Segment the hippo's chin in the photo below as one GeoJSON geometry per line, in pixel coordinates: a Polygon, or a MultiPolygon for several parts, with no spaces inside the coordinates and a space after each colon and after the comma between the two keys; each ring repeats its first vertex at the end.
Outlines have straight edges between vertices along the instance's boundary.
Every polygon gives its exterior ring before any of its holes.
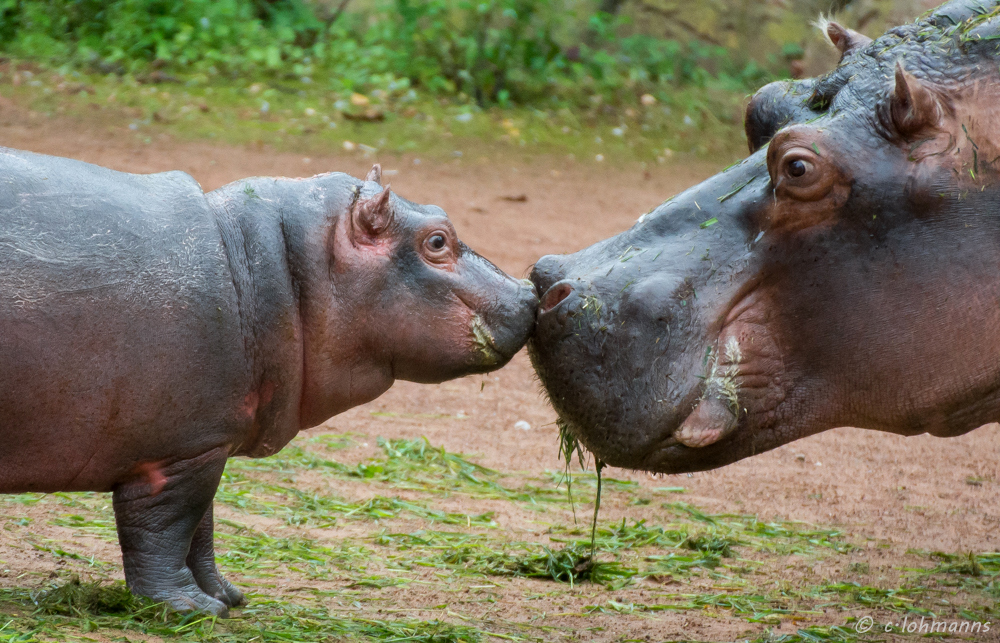
{"type": "Polygon", "coordinates": [[[579,336],[559,337],[547,336],[542,324],[528,343],[528,353],[548,396],[562,423],[583,445],[605,464],[627,468],[650,469],[653,454],[665,454],[672,462],[684,451],[695,451],[680,444],[673,436],[686,417],[682,414],[663,412],[656,400],[661,399],[656,392],[646,389],[633,380],[629,386],[622,386],[622,380],[608,376],[607,369],[591,361],[580,360],[580,356],[594,349],[590,342],[579,336]]]}
{"type": "Polygon", "coordinates": [[[560,415],[560,420],[581,443],[605,464],[623,468],[647,471],[652,473],[675,474],[704,471],[728,465],[750,454],[744,452],[737,436],[727,436],[709,445],[698,447],[691,447],[679,442],[675,436],[676,428],[660,425],[660,438],[649,439],[637,432],[635,427],[605,426],[587,426],[574,422],[564,415],[560,415]],[[603,435],[636,435],[635,449],[626,451],[618,445],[610,449],[604,441],[595,441],[594,436],[603,435]]]}
{"type": "Polygon", "coordinates": [[[606,465],[671,474],[708,470],[731,463],[747,455],[754,447],[745,444],[726,408],[703,396],[702,379],[666,386],[672,378],[668,372],[659,370],[660,365],[621,346],[611,347],[586,333],[577,325],[574,333],[563,333],[561,328],[542,318],[528,344],[528,353],[548,396],[562,423],[583,445],[606,465]],[[585,357],[600,351],[607,357],[616,354],[638,366],[634,377],[627,379],[617,376],[618,369],[585,357]]]}

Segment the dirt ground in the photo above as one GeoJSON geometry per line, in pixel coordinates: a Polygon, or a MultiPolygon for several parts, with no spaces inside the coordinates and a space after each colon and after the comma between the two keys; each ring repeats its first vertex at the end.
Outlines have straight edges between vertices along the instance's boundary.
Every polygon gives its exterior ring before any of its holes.
{"type": "MultiPolygon", "coordinates": [[[[627,519],[668,520],[666,510],[638,499],[662,496],[664,488],[684,487],[683,501],[711,513],[755,515],[761,520],[801,521],[839,531],[858,548],[847,554],[818,557],[790,555],[767,558],[762,569],[771,575],[753,580],[757,588],[794,579],[816,583],[851,579],[885,587],[900,582],[907,568],[933,566],[912,552],[1000,552],[1000,426],[990,425],[959,438],[899,437],[849,428],[830,431],[709,473],[656,479],[644,473],[611,469],[605,475],[637,483],[629,493],[608,493],[602,506],[601,522],[627,519]]],[[[549,159],[526,165],[469,156],[454,162],[416,164],[413,157],[380,159],[395,191],[414,201],[439,204],[449,212],[463,240],[513,274],[524,275],[538,256],[575,250],[626,228],[639,216],[673,194],[718,171],[717,163],[689,163],[630,169],[549,159]]],[[[336,453],[337,460],[354,464],[379,455],[376,438],[425,438],[450,452],[470,454],[477,463],[505,473],[537,477],[560,468],[554,414],[544,398],[524,353],[499,372],[430,387],[400,382],[379,400],[336,417],[308,434],[352,434],[356,446],[336,453]]],[[[541,580],[505,579],[491,581],[493,604],[448,608],[461,616],[456,622],[483,624],[539,640],[733,640],[761,636],[765,631],[792,632],[805,623],[844,625],[845,614],[814,607],[813,615],[758,624],[727,610],[664,610],[637,614],[581,609],[594,602],[649,603],[654,590],[648,581],[614,591],[590,584],[568,589],[541,580]]],[[[373,162],[358,155],[304,158],[295,154],[160,140],[144,145],[126,136],[75,130],[45,123],[0,122],[0,145],[81,159],[133,173],[177,169],[191,173],[207,190],[250,175],[306,176],[331,169],[362,176],[373,162]]],[[[448,589],[429,583],[363,591],[362,610],[396,610],[410,618],[449,618],[434,607],[455,599],[448,589]]],[[[479,500],[455,494],[434,504],[445,511],[495,511],[498,526],[510,536],[536,540],[554,520],[505,501],[479,500]]],[[[0,586],[38,585],[60,562],[21,545],[17,531],[0,531],[0,586]]],[[[101,539],[76,537],[75,545],[117,565],[115,546],[101,539]]],[[[1,505],[6,517],[41,516],[47,509],[1,505]]],[[[363,483],[338,482],[334,489],[344,497],[366,493],[363,483]]],[[[363,536],[353,522],[346,532],[310,530],[314,537],[363,536]]],[[[61,528],[44,526],[40,518],[35,526],[38,535],[63,538],[61,528]]],[[[721,581],[693,580],[691,591],[703,592],[721,581]]],[[[878,623],[892,614],[872,610],[878,623]]],[[[973,640],[1000,640],[985,634],[973,640]]]]}

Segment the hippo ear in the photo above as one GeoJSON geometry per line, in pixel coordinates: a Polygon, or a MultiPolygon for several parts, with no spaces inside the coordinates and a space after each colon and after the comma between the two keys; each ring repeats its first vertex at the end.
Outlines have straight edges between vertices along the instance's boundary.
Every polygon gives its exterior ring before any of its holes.
{"type": "Polygon", "coordinates": [[[369,198],[359,198],[352,209],[352,230],[356,241],[371,241],[383,234],[391,225],[393,221],[393,213],[390,201],[390,187],[386,186],[380,193],[369,198]]]}
{"type": "Polygon", "coordinates": [[[935,129],[940,125],[943,117],[941,104],[935,93],[927,85],[904,70],[901,64],[897,62],[895,74],[895,86],[889,100],[890,113],[892,125],[898,134],[905,138],[911,138],[929,129],[935,129]]]}
{"type": "Polygon", "coordinates": [[[828,22],[826,26],[826,34],[830,41],[837,49],[841,54],[841,60],[858,50],[865,47],[871,43],[872,39],[851,29],[845,27],[835,22],[828,22]]]}
{"type": "Polygon", "coordinates": [[[382,169],[380,164],[376,163],[372,167],[368,174],[367,174],[364,181],[371,181],[381,185],[382,173],[382,169]]]}

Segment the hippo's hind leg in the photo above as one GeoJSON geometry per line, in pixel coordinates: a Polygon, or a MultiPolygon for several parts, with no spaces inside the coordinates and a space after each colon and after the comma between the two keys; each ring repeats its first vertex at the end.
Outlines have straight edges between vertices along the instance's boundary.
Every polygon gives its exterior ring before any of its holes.
{"type": "Polygon", "coordinates": [[[228,616],[227,606],[201,589],[187,563],[194,535],[210,507],[227,459],[227,449],[220,447],[196,457],[156,468],[152,474],[121,485],[114,489],[113,501],[127,584],[134,593],[168,604],[179,612],[200,611],[220,616],[228,616]]]}
{"type": "Polygon", "coordinates": [[[215,562],[213,506],[209,505],[194,534],[186,561],[188,567],[192,572],[198,586],[205,592],[230,607],[235,607],[243,604],[245,599],[241,591],[234,586],[220,574],[215,562]]]}

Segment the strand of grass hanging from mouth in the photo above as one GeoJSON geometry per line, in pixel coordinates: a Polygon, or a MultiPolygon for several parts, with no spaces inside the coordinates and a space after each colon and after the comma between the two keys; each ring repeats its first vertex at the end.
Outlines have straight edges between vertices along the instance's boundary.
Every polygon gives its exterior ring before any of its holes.
{"type": "Polygon", "coordinates": [[[566,423],[560,419],[556,421],[559,429],[560,446],[559,455],[565,461],[564,476],[567,486],[567,495],[569,499],[574,519],[574,524],[578,524],[574,499],[572,493],[572,476],[570,470],[574,451],[577,455],[579,464],[582,470],[584,468],[583,451],[578,439],[571,433],[566,423]]]}
{"type": "MultiPolygon", "coordinates": [[[[567,491],[573,511],[575,525],[577,521],[572,494],[572,477],[569,471],[572,459],[572,454],[576,452],[582,469],[583,467],[583,451],[578,439],[570,432],[567,424],[560,420],[558,424],[560,432],[560,455],[565,459],[565,478],[567,482],[567,491]]],[[[593,565],[596,548],[596,530],[601,502],[602,490],[602,471],[605,465],[601,460],[595,457],[595,463],[597,482],[597,486],[591,533],[591,565],[593,565]]]]}
{"type": "Polygon", "coordinates": [[[595,464],[597,480],[597,487],[592,525],[591,538],[591,565],[593,568],[594,562],[594,558],[596,551],[596,530],[599,511],[600,510],[602,489],[602,471],[605,465],[600,459],[595,458],[595,464]]]}

